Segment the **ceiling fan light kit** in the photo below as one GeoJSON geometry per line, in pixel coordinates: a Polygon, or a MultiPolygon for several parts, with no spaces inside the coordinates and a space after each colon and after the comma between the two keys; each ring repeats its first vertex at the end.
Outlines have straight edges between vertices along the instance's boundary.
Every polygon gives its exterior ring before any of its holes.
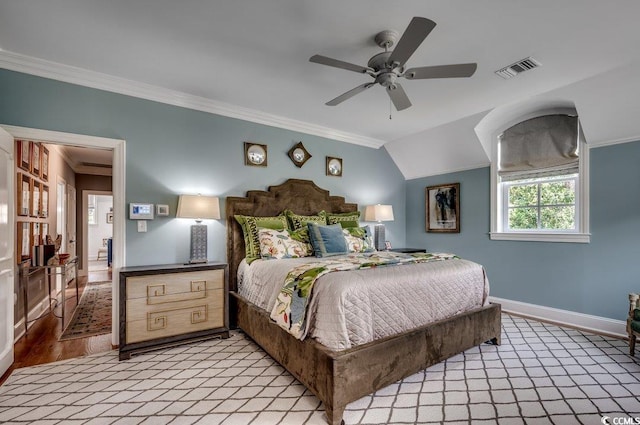
{"type": "Polygon", "coordinates": [[[375,81],[363,84],[342,94],[326,103],[329,106],[335,106],[377,84],[385,87],[390,100],[398,111],[406,109],[412,105],[403,88],[398,81],[399,78],[405,78],[409,80],[420,79],[449,78],[461,78],[473,76],[477,68],[477,63],[469,63],[411,68],[405,71],[404,65],[436,25],[434,21],[421,17],[414,17],[398,41],[399,34],[392,30],[384,30],[375,35],[374,39],[377,45],[386,50],[370,58],[366,67],[361,66],[320,55],[315,55],[308,59],[312,62],[360,73],[367,74],[372,77],[375,81]],[[395,45],[392,51],[388,50],[395,45]]]}

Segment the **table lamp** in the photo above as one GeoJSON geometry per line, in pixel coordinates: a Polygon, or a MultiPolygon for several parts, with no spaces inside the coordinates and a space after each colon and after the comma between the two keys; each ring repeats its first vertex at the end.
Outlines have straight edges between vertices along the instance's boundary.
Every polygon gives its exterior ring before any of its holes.
{"type": "Polygon", "coordinates": [[[381,221],[393,221],[394,219],[392,205],[384,205],[378,204],[367,206],[365,210],[364,221],[376,221],[379,223],[375,225],[374,236],[374,243],[377,250],[385,250],[385,228],[381,221]]]}
{"type": "Polygon", "coordinates": [[[221,219],[220,214],[219,197],[196,195],[180,195],[176,217],[179,218],[190,218],[195,219],[197,224],[191,225],[190,258],[189,263],[207,263],[207,225],[201,224],[203,219],[221,219]]]}

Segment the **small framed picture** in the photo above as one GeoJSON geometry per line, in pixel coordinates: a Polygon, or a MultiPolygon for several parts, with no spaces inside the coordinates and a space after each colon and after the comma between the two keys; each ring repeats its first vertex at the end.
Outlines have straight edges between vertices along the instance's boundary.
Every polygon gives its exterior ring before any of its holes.
{"type": "Polygon", "coordinates": [[[18,190],[17,197],[17,215],[22,216],[29,216],[31,205],[31,178],[24,174],[18,173],[17,184],[18,185],[17,190],[18,190]]]}
{"type": "Polygon", "coordinates": [[[329,176],[342,177],[343,168],[342,159],[340,158],[326,156],[326,175],[329,176]]]}
{"type": "Polygon", "coordinates": [[[168,216],[169,214],[169,206],[165,204],[157,204],[156,207],[156,215],[159,216],[168,216]]]}
{"type": "Polygon", "coordinates": [[[17,151],[18,161],[17,163],[20,168],[26,171],[30,171],[30,148],[31,144],[29,141],[19,140],[17,142],[17,151]]]}
{"type": "Polygon", "coordinates": [[[41,159],[41,174],[42,178],[44,181],[48,181],[49,156],[49,151],[46,147],[42,146],[41,159]]]}
{"type": "Polygon", "coordinates": [[[460,183],[454,183],[427,187],[425,191],[426,205],[426,231],[437,233],[460,233],[460,183]]]}
{"type": "Polygon", "coordinates": [[[261,166],[266,167],[268,163],[267,150],[267,145],[254,143],[250,142],[244,142],[245,158],[245,165],[252,166],[261,166]]]}
{"type": "Polygon", "coordinates": [[[106,223],[109,224],[113,224],[113,212],[110,212],[106,213],[106,223]]]}
{"type": "Polygon", "coordinates": [[[39,178],[41,175],[41,147],[42,147],[40,143],[33,142],[31,152],[32,153],[31,160],[31,170],[32,174],[39,178]]]}
{"type": "Polygon", "coordinates": [[[390,241],[385,241],[385,248],[386,250],[390,250],[392,249],[392,245],[391,245],[390,241]]]}

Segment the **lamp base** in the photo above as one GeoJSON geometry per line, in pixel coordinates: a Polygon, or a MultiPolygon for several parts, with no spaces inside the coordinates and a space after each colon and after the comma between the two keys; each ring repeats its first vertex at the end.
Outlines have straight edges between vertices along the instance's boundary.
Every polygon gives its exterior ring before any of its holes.
{"type": "Polygon", "coordinates": [[[385,226],[382,224],[376,224],[374,228],[374,242],[376,250],[381,251],[382,251],[386,249],[385,244],[385,226]]]}
{"type": "Polygon", "coordinates": [[[201,224],[196,224],[191,226],[190,260],[189,261],[190,264],[205,263],[207,262],[207,225],[201,224]]]}

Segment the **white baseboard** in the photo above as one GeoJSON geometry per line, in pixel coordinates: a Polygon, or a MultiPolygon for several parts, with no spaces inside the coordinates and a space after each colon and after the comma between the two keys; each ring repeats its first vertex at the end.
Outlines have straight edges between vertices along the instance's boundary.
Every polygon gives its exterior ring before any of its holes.
{"type": "MultiPolygon", "coordinates": [[[[28,320],[31,321],[35,319],[49,309],[49,297],[45,296],[39,303],[30,310],[28,316],[28,320]]],[[[25,331],[24,322],[24,315],[14,326],[14,344],[20,338],[24,335],[25,331]]],[[[30,327],[33,325],[33,321],[27,326],[30,327]]]]}
{"type": "Polygon", "coordinates": [[[511,313],[538,320],[578,329],[593,333],[626,339],[628,336],[626,330],[626,322],[612,319],[565,310],[494,297],[490,296],[488,301],[501,304],[503,313],[511,313]]]}

